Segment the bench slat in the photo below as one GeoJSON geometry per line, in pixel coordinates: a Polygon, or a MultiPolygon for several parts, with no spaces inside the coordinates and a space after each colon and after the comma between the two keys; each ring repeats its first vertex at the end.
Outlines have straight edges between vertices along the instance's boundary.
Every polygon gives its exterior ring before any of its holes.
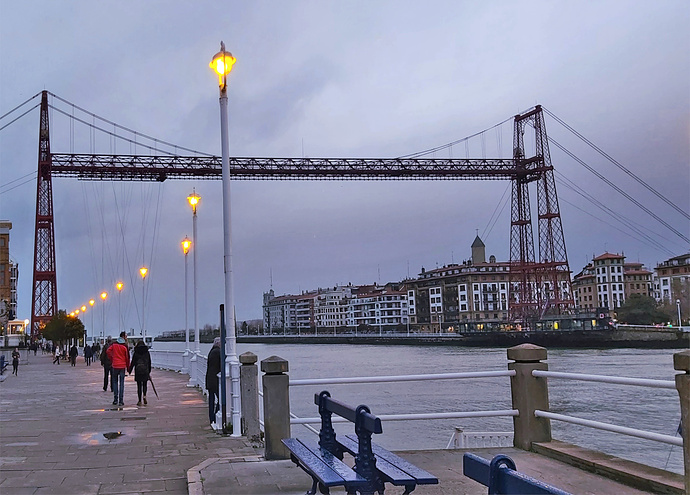
{"type": "Polygon", "coordinates": [[[359,475],[350,468],[331,453],[318,447],[316,443],[308,443],[299,439],[294,438],[282,439],[283,443],[300,462],[300,466],[307,472],[316,476],[323,485],[329,487],[345,485],[359,486],[367,484],[367,480],[359,475]]]}
{"type": "MultiPolygon", "coordinates": [[[[412,464],[408,461],[372,442],[372,449],[377,461],[377,467],[382,473],[391,478],[390,482],[397,485],[402,484],[408,484],[403,481],[409,479],[415,480],[417,484],[438,484],[438,479],[430,473],[412,464]],[[387,469],[388,465],[404,475],[396,478],[393,470],[384,473],[383,469],[384,465],[387,469]],[[394,482],[399,479],[400,483],[394,482]]],[[[342,445],[345,450],[354,455],[357,451],[358,447],[358,438],[354,435],[348,435],[343,438],[338,438],[337,441],[342,445]]]]}
{"type": "MultiPolygon", "coordinates": [[[[523,473],[516,471],[505,466],[500,466],[498,472],[496,489],[498,494],[509,494],[528,493],[538,495],[570,495],[568,492],[531,477],[523,473]]],[[[463,454],[463,474],[468,477],[486,486],[489,486],[490,478],[490,461],[470,453],[463,454]]]]}

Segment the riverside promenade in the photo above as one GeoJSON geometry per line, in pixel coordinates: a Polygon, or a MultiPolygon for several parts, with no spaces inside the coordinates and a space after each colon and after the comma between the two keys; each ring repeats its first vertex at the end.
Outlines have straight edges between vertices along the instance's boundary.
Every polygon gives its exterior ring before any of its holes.
{"type": "MultiPolygon", "coordinates": [[[[199,389],[187,388],[187,375],[154,369],[152,373],[160,399],[149,389],[147,406],[136,407],[136,386],[132,376],[127,376],[125,387],[125,407],[112,406],[112,393],[102,391],[102,368],[97,362],[87,368],[80,356],[75,368],[63,360],[58,367],[48,355],[29,356],[28,365],[23,351],[18,376],[7,376],[0,384],[0,491],[3,495],[26,494],[140,494],[161,493],[202,495],[249,494],[304,494],[311,485],[309,477],[289,461],[266,461],[262,459],[263,449],[242,437],[221,436],[212,431],[207,423],[207,404],[199,389]],[[118,432],[122,434],[110,440],[103,435],[118,432]]],[[[471,449],[487,459],[499,452],[511,455],[520,471],[553,484],[574,494],[632,495],[646,493],[540,455],[512,448],[471,449]]],[[[402,452],[403,457],[438,476],[440,485],[417,487],[416,494],[484,494],[488,489],[462,475],[462,450],[402,452]]],[[[309,431],[298,429],[296,436],[309,436],[309,431]]],[[[400,493],[400,488],[391,486],[386,493],[400,493]]],[[[345,493],[335,489],[331,493],[345,493]]]]}

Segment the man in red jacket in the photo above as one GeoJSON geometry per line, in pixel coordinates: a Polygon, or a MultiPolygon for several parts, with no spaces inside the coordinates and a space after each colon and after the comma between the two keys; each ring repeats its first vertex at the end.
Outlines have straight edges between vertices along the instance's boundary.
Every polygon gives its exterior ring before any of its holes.
{"type": "Polygon", "coordinates": [[[112,365],[112,387],[114,395],[113,405],[124,406],[124,384],[125,374],[130,365],[130,359],[126,333],[123,331],[117,341],[111,344],[106,351],[112,365]]]}

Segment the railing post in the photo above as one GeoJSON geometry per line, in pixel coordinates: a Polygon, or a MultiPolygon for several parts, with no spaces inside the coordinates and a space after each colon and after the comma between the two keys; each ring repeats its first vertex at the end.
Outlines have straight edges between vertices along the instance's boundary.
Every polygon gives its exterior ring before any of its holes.
{"type": "Polygon", "coordinates": [[[514,447],[526,450],[530,450],[532,442],[546,442],[551,441],[551,430],[550,421],[546,418],[539,418],[535,416],[534,410],[549,410],[548,388],[546,377],[532,377],[532,370],[548,370],[548,365],[544,362],[547,358],[547,349],[531,344],[521,344],[507,350],[507,357],[514,362],[508,364],[508,370],[516,370],[516,375],[511,377],[511,385],[512,407],[519,411],[519,416],[513,417],[514,429],[514,447]]]}
{"type": "Polygon", "coordinates": [[[290,414],[289,391],[288,362],[277,356],[272,356],[261,361],[261,371],[265,373],[263,379],[264,422],[265,442],[265,456],[266,460],[289,459],[289,452],[282,443],[281,439],[290,437],[290,414]]]}
{"type": "Polygon", "coordinates": [[[673,354],[674,370],[685,372],[680,374],[675,374],[675,380],[676,388],[679,394],[681,410],[681,417],[683,446],[684,464],[685,494],[690,495],[690,349],[673,354]]]}
{"type": "Polygon", "coordinates": [[[257,356],[250,352],[245,352],[239,356],[239,361],[241,365],[240,370],[241,409],[242,425],[242,434],[250,439],[258,439],[260,434],[259,419],[258,368],[256,364],[257,360],[257,356]]]}

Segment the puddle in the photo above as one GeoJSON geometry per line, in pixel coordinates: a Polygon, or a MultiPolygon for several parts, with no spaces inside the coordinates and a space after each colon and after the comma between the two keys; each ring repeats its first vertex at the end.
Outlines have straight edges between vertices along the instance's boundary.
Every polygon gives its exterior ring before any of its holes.
{"type": "Polygon", "coordinates": [[[146,420],[146,417],[144,416],[132,416],[130,417],[125,417],[121,418],[121,421],[131,421],[142,420],[146,420]]]}

